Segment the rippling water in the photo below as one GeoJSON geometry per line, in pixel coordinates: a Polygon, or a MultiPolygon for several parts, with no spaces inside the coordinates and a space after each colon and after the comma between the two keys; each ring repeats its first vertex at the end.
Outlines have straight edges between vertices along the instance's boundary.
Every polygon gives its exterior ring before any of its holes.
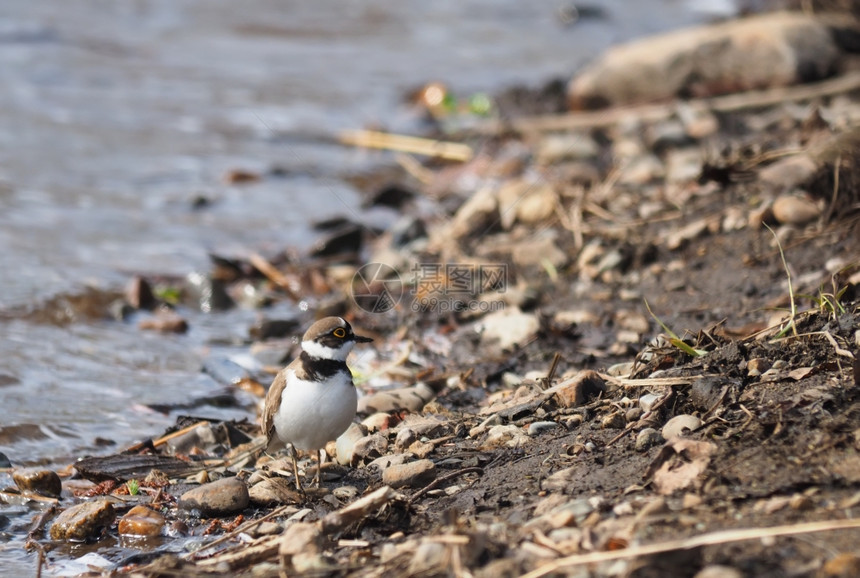
{"type": "MultiPolygon", "coordinates": [[[[595,1],[602,15],[565,26],[558,14],[572,4],[556,0],[525,3],[472,0],[339,3],[252,0],[247,2],[174,0],[47,2],[5,0],[0,11],[0,339],[0,447],[15,465],[69,462],[81,454],[103,452],[159,432],[175,418],[147,408],[147,404],[174,404],[216,394],[221,386],[199,370],[212,342],[248,326],[254,313],[239,311],[193,319],[189,335],[165,337],[108,321],[47,324],[19,314],[59,295],[80,293],[85,286],[120,289],[132,273],[183,273],[208,267],[207,252],[231,253],[251,248],[263,251],[311,244],[310,220],[357,211],[358,195],[340,176],[385,159],[385,155],[340,148],[312,138],[372,124],[406,132],[417,125],[401,100],[406,91],[433,79],[443,81],[459,94],[498,90],[514,83],[538,85],[554,76],[567,75],[611,43],[702,19],[680,0],[595,1]],[[264,173],[277,166],[286,176],[240,186],[225,185],[222,175],[236,167],[264,173]],[[212,200],[204,211],[191,208],[197,196],[212,200]]],[[[0,505],[0,564],[9,575],[32,572],[34,561],[20,550],[30,512],[0,505]]],[[[206,414],[224,418],[248,416],[239,409],[206,408],[206,414]]]]}

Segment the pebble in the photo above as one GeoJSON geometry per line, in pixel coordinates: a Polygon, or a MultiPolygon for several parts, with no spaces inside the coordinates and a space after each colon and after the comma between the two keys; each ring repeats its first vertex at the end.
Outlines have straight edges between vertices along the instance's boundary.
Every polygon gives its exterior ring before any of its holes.
{"type": "Polygon", "coordinates": [[[813,221],[821,215],[821,209],[819,205],[809,199],[792,195],[782,195],[774,201],[771,209],[776,220],[781,224],[804,225],[813,221]]]}
{"type": "Polygon", "coordinates": [[[57,473],[51,470],[39,469],[23,469],[14,471],[12,476],[15,483],[22,492],[33,492],[48,497],[59,498],[62,491],[62,483],[57,473]]]}
{"type": "Polygon", "coordinates": [[[184,510],[198,510],[202,516],[216,517],[236,513],[245,509],[249,504],[250,500],[248,488],[244,482],[234,477],[230,477],[206,484],[187,491],[181,497],[177,506],[184,510]]]}
{"type": "Polygon", "coordinates": [[[103,528],[110,526],[116,517],[116,513],[111,503],[106,500],[100,499],[72,506],[61,513],[56,519],[51,527],[50,533],[52,540],[83,541],[96,537],[103,528]]]}
{"type": "Polygon", "coordinates": [[[819,578],[852,578],[860,575],[860,556],[850,553],[844,553],[836,556],[825,563],[816,575],[819,578]]]}
{"type": "Polygon", "coordinates": [[[695,574],[693,578],[743,578],[744,575],[739,571],[732,567],[720,565],[711,565],[704,568],[695,574]]]}
{"type": "Polygon", "coordinates": [[[560,407],[567,408],[581,406],[589,401],[589,400],[606,391],[606,385],[603,379],[599,374],[592,370],[586,370],[580,372],[575,376],[566,382],[555,393],[555,398],[560,407]]]}
{"type": "Polygon", "coordinates": [[[352,461],[356,442],[362,438],[367,434],[366,428],[356,423],[352,423],[345,432],[338,437],[336,441],[336,461],[341,465],[350,465],[352,461]]]}
{"type": "Polygon", "coordinates": [[[7,456],[4,453],[0,452],[0,469],[7,468],[11,468],[12,466],[11,462],[7,456]]]}
{"type": "Polygon", "coordinates": [[[653,428],[643,428],[637,435],[635,443],[635,450],[639,452],[644,452],[652,447],[660,444],[664,442],[662,435],[653,428]]]}
{"type": "Polygon", "coordinates": [[[388,438],[378,433],[365,436],[357,441],[354,444],[352,464],[364,460],[371,460],[382,456],[388,450],[388,438]]]}
{"type": "Polygon", "coordinates": [[[661,432],[664,439],[668,440],[676,437],[680,437],[691,431],[696,429],[701,426],[702,422],[698,417],[686,414],[681,414],[670,419],[663,427],[661,432]]]}
{"type": "Polygon", "coordinates": [[[145,506],[139,505],[129,510],[120,520],[118,526],[118,531],[120,535],[127,536],[151,537],[160,535],[165,523],[165,519],[163,515],[145,506]]]}
{"type": "Polygon", "coordinates": [[[384,412],[376,412],[361,421],[361,424],[365,426],[369,432],[374,432],[388,429],[391,421],[391,415],[384,412]]]}
{"type": "Polygon", "coordinates": [[[555,422],[551,421],[538,421],[530,424],[528,428],[528,436],[535,436],[540,434],[544,432],[555,428],[559,426],[559,424],[555,422]]]}
{"type": "Polygon", "coordinates": [[[629,423],[637,422],[640,419],[644,412],[640,407],[633,407],[628,409],[625,415],[625,420],[629,423]]]}
{"type": "Polygon", "coordinates": [[[421,459],[410,463],[392,466],[383,471],[382,479],[384,484],[393,488],[423,486],[433,481],[436,477],[436,468],[434,463],[430,460],[426,459],[421,459]]]}
{"type": "Polygon", "coordinates": [[[279,504],[302,503],[302,497],[295,489],[293,481],[287,478],[281,477],[267,478],[251,486],[248,491],[248,495],[250,502],[256,505],[267,506],[275,504],[279,504]]]}
{"type": "Polygon", "coordinates": [[[625,427],[626,423],[625,415],[621,412],[614,412],[603,417],[601,421],[601,429],[621,429],[625,427]]]}
{"type": "Polygon", "coordinates": [[[527,225],[540,223],[553,215],[556,209],[558,196],[553,187],[545,182],[531,182],[527,180],[511,180],[501,186],[497,195],[501,226],[505,229],[509,229],[516,221],[527,225]]]}
{"type": "Polygon", "coordinates": [[[336,498],[340,500],[351,500],[355,498],[359,495],[359,490],[354,486],[341,486],[336,488],[332,491],[332,495],[336,498]]]}
{"type": "Polygon", "coordinates": [[[496,425],[489,429],[488,434],[481,447],[485,450],[501,447],[519,447],[527,443],[528,438],[520,428],[514,425],[496,425]]]}
{"type": "Polygon", "coordinates": [[[404,453],[398,453],[400,454],[385,455],[375,459],[367,465],[367,468],[376,468],[381,472],[390,467],[396,465],[401,465],[405,463],[410,459],[411,459],[409,455],[404,453]]]}
{"type": "Polygon", "coordinates": [[[396,451],[401,452],[410,446],[416,441],[418,441],[418,437],[414,430],[407,427],[399,430],[396,436],[394,445],[396,451]]]}
{"type": "Polygon", "coordinates": [[[474,427],[469,430],[469,437],[474,438],[478,437],[490,428],[490,427],[502,424],[502,418],[497,414],[493,414],[482,422],[482,423],[474,427]]]}

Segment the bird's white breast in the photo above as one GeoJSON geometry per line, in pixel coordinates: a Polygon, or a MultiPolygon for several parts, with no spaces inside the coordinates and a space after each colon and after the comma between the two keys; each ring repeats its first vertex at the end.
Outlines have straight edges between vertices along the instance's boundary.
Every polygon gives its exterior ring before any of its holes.
{"type": "Polygon", "coordinates": [[[323,448],[327,442],[335,439],[347,429],[355,416],[357,405],[357,393],[350,374],[340,371],[323,382],[300,380],[291,369],[286,376],[286,386],[281,397],[281,403],[273,419],[277,435],[283,443],[290,443],[299,450],[310,450],[323,448]]]}

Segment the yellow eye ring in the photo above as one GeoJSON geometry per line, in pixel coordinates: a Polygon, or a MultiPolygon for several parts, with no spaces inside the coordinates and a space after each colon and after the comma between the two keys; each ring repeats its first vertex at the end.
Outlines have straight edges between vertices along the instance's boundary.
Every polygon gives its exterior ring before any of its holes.
{"type": "Polygon", "coordinates": [[[346,331],[342,328],[338,328],[333,331],[333,335],[338,338],[344,338],[346,335],[346,331]]]}

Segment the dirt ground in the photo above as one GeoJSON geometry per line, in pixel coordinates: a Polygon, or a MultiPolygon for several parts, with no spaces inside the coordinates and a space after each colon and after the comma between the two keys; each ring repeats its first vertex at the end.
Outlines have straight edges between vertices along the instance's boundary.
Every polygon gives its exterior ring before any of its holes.
{"type": "MultiPolygon", "coordinates": [[[[383,450],[354,459],[350,467],[332,467],[326,492],[293,496],[290,512],[252,505],[239,521],[184,520],[222,540],[204,554],[153,551],[127,559],[115,573],[132,575],[519,576],[860,576],[860,420],[860,366],[855,362],[860,331],[856,129],[835,120],[856,113],[856,90],[842,95],[712,115],[716,128],[703,138],[670,114],[658,121],[622,122],[564,133],[560,155],[557,135],[535,133],[462,138],[481,153],[467,163],[412,165],[358,178],[368,190],[368,203],[392,205],[420,231],[401,243],[390,231],[348,235],[307,259],[229,264],[231,286],[263,285],[284,300],[292,293],[319,294],[319,313],[340,314],[375,336],[382,355],[364,372],[378,371],[407,341],[412,348],[395,373],[407,385],[439,377],[438,397],[420,409],[392,408],[369,427],[385,440],[383,450]],[[502,314],[415,312],[405,301],[385,315],[364,310],[342,287],[344,264],[350,273],[366,262],[386,262],[406,276],[411,263],[503,263],[508,267],[507,290],[477,296],[505,302],[502,314]],[[375,458],[401,454],[433,462],[434,477],[389,491],[379,470],[367,466],[375,458]],[[816,147],[810,175],[787,185],[766,172],[783,158],[816,147]],[[504,348],[485,338],[508,314],[535,327],[504,348]],[[280,525],[275,534],[254,534],[255,521],[270,513],[280,525]],[[482,187],[458,188],[461,181],[492,183],[488,205],[476,206],[482,187]],[[678,415],[694,425],[671,436],[665,426],[678,415]],[[419,439],[404,448],[397,441],[408,426],[419,439]],[[398,194],[376,194],[395,175],[398,194]],[[784,212],[796,200],[812,217],[784,212]],[[504,200],[506,186],[519,187],[512,203],[504,200]],[[342,487],[355,487],[355,495],[336,493],[342,487]],[[359,237],[365,245],[350,252],[359,237]]],[[[246,462],[237,473],[251,485],[257,474],[280,477],[262,460],[246,462]]],[[[188,485],[173,484],[157,495],[168,518],[177,514],[171,499],[188,485]]]]}

